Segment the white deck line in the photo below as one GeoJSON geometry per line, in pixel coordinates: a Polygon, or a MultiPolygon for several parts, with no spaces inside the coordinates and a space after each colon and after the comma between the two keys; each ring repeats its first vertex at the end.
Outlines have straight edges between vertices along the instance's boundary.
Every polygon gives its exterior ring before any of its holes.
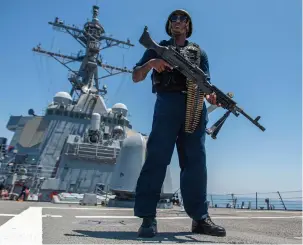
{"type": "Polygon", "coordinates": [[[29,208],[9,220],[0,227],[0,244],[11,245],[19,244],[34,245],[42,245],[42,207],[29,207],[29,208]]]}
{"type": "MultiPolygon", "coordinates": [[[[302,216],[260,216],[256,217],[252,216],[251,217],[247,216],[212,216],[211,219],[287,219],[302,218],[302,216]]],[[[121,216],[117,215],[119,216],[75,216],[75,218],[84,219],[98,218],[105,219],[139,219],[138,217],[134,216],[121,216]]],[[[157,217],[157,220],[169,220],[186,219],[190,219],[189,217],[185,216],[173,216],[163,217],[159,216],[161,217],[157,217]]]]}
{"type": "Polygon", "coordinates": [[[129,211],[134,209],[132,208],[93,208],[85,207],[87,208],[82,207],[84,208],[78,207],[41,207],[44,209],[53,209],[70,210],[91,210],[108,211],[129,211]]]}

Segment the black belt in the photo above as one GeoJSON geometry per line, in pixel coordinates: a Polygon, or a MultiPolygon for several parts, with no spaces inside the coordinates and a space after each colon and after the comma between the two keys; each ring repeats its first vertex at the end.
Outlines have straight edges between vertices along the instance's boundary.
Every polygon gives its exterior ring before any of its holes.
{"type": "Polygon", "coordinates": [[[167,91],[163,90],[165,91],[156,91],[156,93],[161,93],[162,92],[166,93],[164,92],[171,93],[178,93],[183,95],[187,95],[189,93],[186,91],[167,91]]]}
{"type": "Polygon", "coordinates": [[[155,92],[167,92],[178,93],[187,94],[187,92],[188,91],[184,90],[184,88],[176,89],[161,87],[155,87],[155,92]]]}

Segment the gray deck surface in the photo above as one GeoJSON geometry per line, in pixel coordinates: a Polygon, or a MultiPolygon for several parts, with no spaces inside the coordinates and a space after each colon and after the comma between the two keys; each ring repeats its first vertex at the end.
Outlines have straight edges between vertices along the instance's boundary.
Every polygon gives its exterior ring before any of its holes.
{"type": "Polygon", "coordinates": [[[243,243],[302,244],[302,213],[294,211],[256,211],[225,209],[210,209],[210,213],[214,222],[225,227],[227,231],[227,236],[222,238],[193,234],[190,231],[191,220],[187,217],[186,213],[182,211],[177,207],[172,210],[158,210],[158,227],[159,233],[157,237],[149,239],[141,239],[137,237],[137,231],[140,224],[141,220],[133,216],[133,209],[97,207],[84,207],[77,205],[62,205],[46,203],[0,201],[0,244],[16,244],[17,241],[20,244],[87,244],[134,243],[243,243]]]}

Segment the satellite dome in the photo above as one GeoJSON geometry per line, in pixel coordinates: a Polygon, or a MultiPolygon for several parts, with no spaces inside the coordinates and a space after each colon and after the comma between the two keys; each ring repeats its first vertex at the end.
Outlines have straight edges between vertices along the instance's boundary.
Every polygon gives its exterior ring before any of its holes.
{"type": "Polygon", "coordinates": [[[111,108],[123,109],[128,110],[125,104],[121,103],[117,103],[111,108]]]}
{"type": "Polygon", "coordinates": [[[121,103],[117,103],[112,107],[112,111],[115,113],[121,114],[120,113],[125,117],[127,116],[128,109],[126,105],[121,103]]]}
{"type": "Polygon", "coordinates": [[[72,103],[72,99],[70,95],[66,92],[60,92],[56,93],[53,100],[55,104],[66,105],[68,105],[72,103]]]}
{"type": "Polygon", "coordinates": [[[124,129],[120,126],[115,126],[113,130],[115,132],[113,133],[123,134],[124,133],[124,129]]]}

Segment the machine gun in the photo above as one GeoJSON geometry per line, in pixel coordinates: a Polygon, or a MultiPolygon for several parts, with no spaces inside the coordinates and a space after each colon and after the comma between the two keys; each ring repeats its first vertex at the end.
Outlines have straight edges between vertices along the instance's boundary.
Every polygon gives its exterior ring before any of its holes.
{"type": "Polygon", "coordinates": [[[221,128],[224,122],[231,112],[237,117],[241,114],[254,124],[256,126],[263,131],[266,129],[257,121],[262,117],[258,116],[254,119],[250,116],[242,109],[238,107],[236,102],[229,96],[223,92],[218,88],[207,80],[207,75],[197,66],[193,64],[184,57],[171,46],[161,46],[154,41],[150,36],[146,25],[143,32],[139,40],[140,44],[144,46],[147,49],[153,49],[158,55],[175,69],[182,73],[187,79],[194,82],[199,90],[206,94],[216,93],[217,103],[221,103],[221,107],[229,111],[229,113],[222,117],[217,123],[221,120],[221,123],[217,125],[214,127],[217,127],[213,130],[209,130],[208,133],[209,134],[215,133],[212,131],[217,130],[215,136],[221,128]]]}

